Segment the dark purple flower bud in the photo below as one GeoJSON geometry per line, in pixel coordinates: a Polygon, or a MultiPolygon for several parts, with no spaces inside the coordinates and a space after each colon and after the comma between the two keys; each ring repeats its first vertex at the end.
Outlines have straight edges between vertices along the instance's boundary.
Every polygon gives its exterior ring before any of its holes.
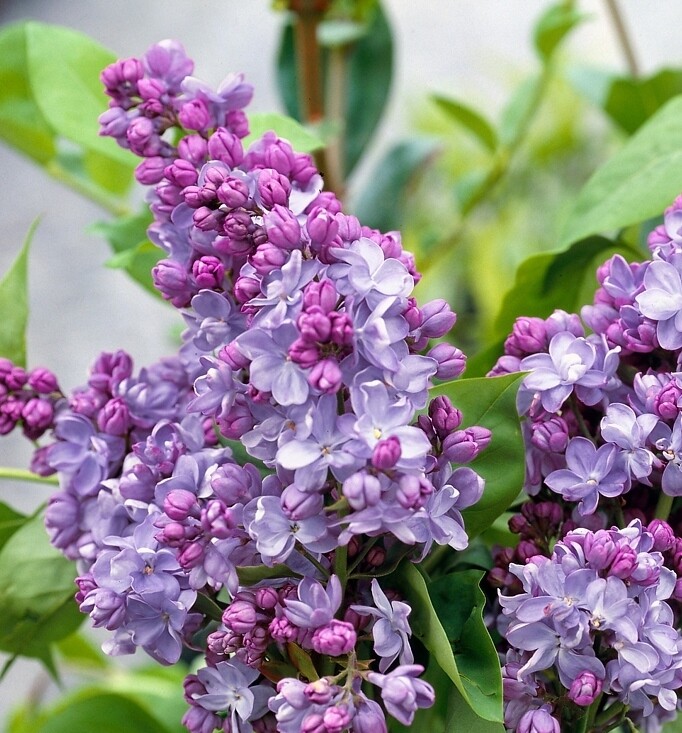
{"type": "Polygon", "coordinates": [[[195,261],[192,266],[192,273],[199,288],[214,289],[222,286],[225,273],[225,268],[222,262],[217,258],[212,256],[206,255],[195,261]]]}
{"type": "Polygon", "coordinates": [[[28,375],[23,368],[15,365],[12,365],[11,369],[4,374],[4,381],[7,387],[11,390],[20,390],[28,382],[28,375]]]}
{"type": "Polygon", "coordinates": [[[245,206],[249,199],[249,190],[247,184],[243,181],[234,177],[230,177],[221,183],[216,192],[216,196],[220,202],[233,209],[245,206]]]}
{"type": "Polygon", "coordinates": [[[439,379],[453,379],[462,374],[466,366],[466,357],[461,350],[447,343],[439,343],[427,353],[427,356],[436,360],[438,364],[437,372],[435,376],[439,379]]]}
{"type": "Polygon", "coordinates": [[[564,452],[568,444],[569,434],[569,429],[567,423],[562,417],[554,416],[542,422],[531,423],[531,443],[542,451],[549,452],[564,452]]]}
{"type": "Polygon", "coordinates": [[[504,343],[505,353],[509,354],[522,358],[530,354],[547,351],[548,342],[545,320],[536,317],[521,317],[516,320],[513,326],[511,334],[507,338],[504,343]]]}
{"type": "Polygon", "coordinates": [[[491,377],[514,373],[520,371],[520,359],[517,357],[509,355],[504,355],[498,359],[492,370],[485,376],[491,377]]]}
{"type": "Polygon", "coordinates": [[[320,281],[313,281],[305,287],[303,295],[303,306],[304,310],[310,310],[315,307],[319,307],[323,313],[330,313],[335,309],[338,298],[338,294],[334,285],[330,280],[324,279],[320,281]]]}
{"type": "Polygon", "coordinates": [[[354,649],[357,639],[355,628],[349,622],[333,619],[329,623],[316,629],[312,637],[312,646],[315,651],[332,656],[340,656],[348,653],[354,649]]]}
{"type": "Polygon", "coordinates": [[[637,565],[637,556],[635,550],[629,545],[621,545],[617,549],[609,570],[609,574],[613,575],[619,578],[624,579],[630,576],[637,565]]]}
{"type": "Polygon", "coordinates": [[[522,716],[516,729],[516,733],[560,733],[561,729],[558,721],[552,716],[548,705],[543,705],[541,708],[528,711],[522,716]]]}
{"type": "Polygon", "coordinates": [[[422,320],[421,329],[421,335],[430,338],[440,338],[450,331],[456,321],[456,315],[451,309],[448,303],[442,299],[435,299],[425,304],[421,309],[422,320]]]}
{"type": "Polygon", "coordinates": [[[99,116],[98,121],[100,126],[99,135],[115,138],[118,144],[125,148],[129,147],[126,135],[130,119],[128,114],[124,110],[119,107],[114,107],[107,110],[99,116]]]}
{"type": "Polygon", "coordinates": [[[466,463],[472,460],[479,455],[479,453],[487,447],[491,439],[492,435],[491,431],[481,426],[473,426],[462,430],[457,430],[450,434],[443,440],[442,447],[443,455],[450,461],[456,463],[466,463]]]}
{"type": "Polygon", "coordinates": [[[257,188],[261,203],[264,209],[272,210],[276,205],[287,206],[291,189],[291,185],[289,179],[276,171],[271,169],[264,169],[259,175],[257,183],[257,188]]]}
{"type": "Polygon", "coordinates": [[[676,601],[682,601],[682,578],[678,578],[676,581],[672,596],[676,601]]]}
{"type": "Polygon", "coordinates": [[[234,285],[234,295],[237,302],[243,305],[253,298],[261,294],[261,288],[260,281],[255,278],[244,276],[240,276],[236,281],[234,285]]]}
{"type": "Polygon", "coordinates": [[[266,275],[274,269],[280,268],[287,261],[287,252],[274,244],[267,242],[258,246],[254,254],[249,258],[249,262],[259,274],[266,275]]]}
{"type": "Polygon", "coordinates": [[[379,470],[385,471],[394,467],[400,458],[402,453],[401,448],[400,441],[396,436],[392,436],[386,439],[380,440],[376,445],[372,454],[372,465],[379,470]]]}
{"type": "Polygon", "coordinates": [[[678,405],[682,402],[682,392],[676,380],[671,380],[668,384],[664,386],[658,394],[654,398],[654,410],[657,415],[664,419],[674,420],[680,412],[678,405]]]}
{"type": "Polygon", "coordinates": [[[211,158],[221,161],[231,168],[239,166],[243,160],[244,156],[243,146],[239,137],[233,133],[224,128],[218,128],[210,137],[208,141],[208,153],[211,158]]]}
{"type": "Polygon", "coordinates": [[[301,233],[300,226],[297,220],[290,210],[283,206],[279,205],[275,205],[271,211],[266,213],[264,217],[264,225],[270,242],[277,247],[287,250],[294,249],[301,245],[301,233]]]}
{"type": "Polygon", "coordinates": [[[602,680],[598,678],[590,671],[584,671],[575,678],[570,687],[568,694],[569,699],[581,706],[586,707],[592,704],[602,691],[602,680]]]}
{"type": "Polygon", "coordinates": [[[248,601],[236,599],[226,608],[222,615],[223,624],[235,633],[244,634],[252,630],[262,616],[257,610],[253,604],[248,601]]]}
{"type": "Polygon", "coordinates": [[[54,412],[53,404],[48,400],[40,398],[31,398],[22,407],[21,415],[24,425],[24,430],[27,436],[31,439],[35,439],[39,437],[49,428],[53,426],[54,412]]]}
{"type": "Polygon", "coordinates": [[[188,273],[185,267],[175,260],[163,259],[158,262],[152,270],[152,276],[155,288],[160,292],[164,299],[169,300],[177,309],[188,306],[195,291],[189,279],[188,273]]]}
{"type": "Polygon", "coordinates": [[[423,506],[433,492],[433,485],[426,478],[415,475],[408,474],[401,477],[399,483],[396,497],[401,506],[407,509],[417,509],[423,506]]]}
{"type": "Polygon", "coordinates": [[[343,376],[340,368],[336,360],[332,358],[328,358],[318,362],[313,367],[307,379],[310,386],[324,394],[335,394],[341,387],[343,383],[343,376]]]}
{"type": "Polygon", "coordinates": [[[353,343],[354,331],[352,320],[347,313],[331,312],[329,316],[331,324],[331,338],[332,342],[340,346],[349,346],[353,343]]]}
{"type": "Polygon", "coordinates": [[[131,121],[126,132],[126,137],[132,151],[139,155],[145,155],[145,151],[155,136],[155,131],[153,122],[149,119],[144,117],[137,117],[131,121]]]}
{"type": "Polygon", "coordinates": [[[295,164],[295,155],[290,144],[283,139],[275,138],[273,142],[263,149],[263,162],[265,167],[274,169],[285,176],[289,176],[295,164]]]}
{"type": "Polygon", "coordinates": [[[30,464],[30,470],[34,473],[41,476],[46,476],[53,475],[56,471],[48,462],[49,450],[49,446],[44,446],[34,451],[30,464]]]}
{"type": "Polygon", "coordinates": [[[460,411],[453,406],[449,398],[445,396],[438,396],[429,403],[428,413],[433,425],[435,431],[439,438],[443,439],[452,432],[458,428],[462,420],[462,415],[460,411]]]}
{"type": "Polygon", "coordinates": [[[164,173],[165,177],[174,185],[180,188],[185,188],[189,186],[193,186],[197,183],[198,177],[198,173],[194,164],[187,160],[179,158],[165,168],[164,173]]]}
{"type": "Polygon", "coordinates": [[[297,320],[297,325],[301,335],[305,339],[309,341],[322,342],[328,341],[331,334],[331,322],[328,316],[318,308],[313,308],[308,311],[301,312],[297,320]]]}
{"type": "Polygon", "coordinates": [[[563,519],[563,511],[561,506],[551,501],[544,501],[533,505],[535,517],[551,527],[558,527],[561,523],[563,519]]]}
{"type": "MultiPolygon", "coordinates": [[[[608,532],[601,530],[596,532],[586,534],[584,542],[584,548],[585,558],[590,567],[596,570],[601,570],[609,566],[614,559],[618,548],[608,532]]],[[[629,570],[624,577],[628,576],[630,571],[629,570]]]]}
{"type": "Polygon", "coordinates": [[[211,117],[205,102],[201,99],[196,98],[183,104],[178,114],[178,119],[185,129],[198,131],[207,129],[211,122],[211,117]]]}
{"type": "Polygon", "coordinates": [[[108,352],[102,352],[91,368],[91,372],[88,382],[89,386],[100,392],[106,392],[113,393],[122,380],[129,378],[132,374],[133,363],[131,358],[123,349],[112,353],[108,352]]]}
{"type": "Polygon", "coordinates": [[[292,624],[285,616],[277,617],[271,621],[268,627],[268,631],[273,639],[280,642],[297,641],[301,633],[300,629],[292,624]]]}
{"type": "Polygon", "coordinates": [[[130,426],[130,413],[127,405],[123,399],[117,397],[107,402],[97,416],[97,423],[98,427],[101,431],[110,435],[122,436],[127,432],[130,426]]]}
{"type": "Polygon", "coordinates": [[[161,156],[155,156],[147,158],[137,165],[135,169],[135,178],[140,184],[149,186],[159,183],[164,177],[164,171],[167,166],[167,159],[161,156]]]}
{"type": "Polygon", "coordinates": [[[358,472],[353,474],[343,482],[342,489],[343,493],[351,507],[356,510],[361,510],[367,507],[376,505],[380,499],[382,491],[381,484],[378,478],[369,474],[362,472],[358,472]]]}
{"type": "Polygon", "coordinates": [[[298,338],[293,342],[289,348],[288,354],[292,361],[304,368],[310,368],[317,364],[320,358],[320,354],[317,346],[315,343],[302,338],[298,338]]]}
{"type": "Polygon", "coordinates": [[[290,174],[292,179],[304,187],[309,183],[312,177],[318,173],[318,171],[311,155],[304,153],[296,153],[294,157],[294,163],[290,174]]]}
{"type": "Polygon", "coordinates": [[[257,607],[264,610],[272,610],[279,604],[279,597],[277,592],[274,588],[266,587],[262,588],[258,588],[255,593],[255,602],[257,607]]]}
{"type": "Polygon", "coordinates": [[[207,158],[208,152],[207,142],[203,137],[197,134],[192,134],[181,139],[178,144],[178,153],[180,157],[198,167],[204,164],[207,158]]]}
{"type": "Polygon", "coordinates": [[[334,240],[338,233],[339,229],[339,225],[332,213],[325,209],[320,207],[315,207],[308,215],[306,223],[306,229],[312,243],[318,245],[328,245],[334,240]]]}
{"type": "Polygon", "coordinates": [[[517,554],[519,559],[524,562],[533,557],[541,553],[537,545],[533,542],[529,540],[521,540],[517,547],[517,554]]]}
{"type": "Polygon", "coordinates": [[[260,475],[253,465],[249,464],[243,466],[227,463],[220,466],[213,474],[210,481],[211,487],[217,496],[228,506],[240,503],[246,503],[251,499],[261,493],[261,484],[260,475]]]}
{"type": "Polygon", "coordinates": [[[654,536],[654,551],[665,552],[674,547],[675,541],[675,535],[673,530],[668,523],[660,519],[654,519],[647,527],[648,531],[654,536]]]}
{"type": "Polygon", "coordinates": [[[144,76],[144,69],[141,61],[137,58],[131,57],[132,58],[120,59],[107,66],[100,74],[100,80],[106,89],[106,93],[116,99],[122,94],[121,86],[129,93],[133,93],[137,82],[144,76]]]}
{"type": "MultiPolygon", "coordinates": [[[[182,718],[182,725],[191,733],[212,733],[215,729],[221,730],[224,721],[215,713],[198,706],[192,704],[192,701],[190,697],[190,707],[185,713],[182,718]]],[[[201,694],[206,694],[202,687],[201,694]]]]}
{"type": "Polygon", "coordinates": [[[192,218],[195,226],[202,231],[206,232],[213,231],[220,231],[223,225],[225,218],[225,214],[222,210],[217,210],[202,206],[195,210],[192,218]]]}
{"type": "Polygon", "coordinates": [[[321,514],[324,505],[323,494],[316,492],[304,492],[298,489],[293,483],[283,490],[281,497],[281,502],[282,508],[286,515],[292,520],[297,521],[321,514]]]}
{"type": "Polygon", "coordinates": [[[200,564],[204,555],[204,546],[199,542],[188,542],[183,548],[178,555],[177,559],[179,564],[184,570],[188,570],[200,564]]]}
{"type": "Polygon", "coordinates": [[[508,524],[510,531],[516,534],[523,534],[528,530],[530,526],[526,518],[520,514],[515,514],[509,519],[508,524]]]}
{"type": "Polygon", "coordinates": [[[366,561],[370,566],[375,567],[380,567],[384,564],[386,557],[386,550],[383,548],[374,546],[370,549],[366,556],[366,561]]]}
{"type": "Polygon", "coordinates": [[[190,491],[182,489],[176,489],[171,491],[164,497],[163,504],[163,510],[168,517],[177,522],[183,522],[190,516],[198,517],[199,513],[199,508],[195,494],[190,491]]]}
{"type": "MultiPolygon", "coordinates": [[[[423,321],[423,315],[421,310],[418,306],[417,300],[411,296],[407,299],[407,306],[402,315],[408,323],[409,331],[413,331],[420,327],[423,321]]],[[[422,341],[424,341],[424,348],[427,346],[428,337],[422,334],[422,341]]]]}

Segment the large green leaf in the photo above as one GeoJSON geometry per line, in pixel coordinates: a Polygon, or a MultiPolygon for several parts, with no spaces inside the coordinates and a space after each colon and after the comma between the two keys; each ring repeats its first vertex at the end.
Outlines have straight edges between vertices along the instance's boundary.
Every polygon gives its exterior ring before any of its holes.
{"type": "MultiPolygon", "coordinates": [[[[423,576],[411,562],[405,560],[390,578],[389,584],[396,587],[411,606],[410,624],[414,635],[420,640],[440,667],[448,676],[475,713],[486,720],[502,721],[501,675],[499,665],[495,658],[497,681],[493,683],[488,659],[485,669],[480,670],[481,684],[478,680],[479,673],[475,671],[472,679],[472,670],[481,660],[480,654],[487,654],[488,650],[473,653],[478,661],[469,661],[466,656],[472,653],[468,648],[457,656],[453,645],[433,604],[429,589],[423,576]],[[465,662],[466,672],[458,666],[461,661],[465,662]]],[[[458,597],[452,596],[452,604],[461,605],[461,616],[480,618],[474,598],[470,594],[458,597]]],[[[474,628],[478,626],[477,620],[470,627],[468,620],[461,627],[473,635],[476,644],[484,643],[481,633],[488,634],[481,619],[482,632],[474,628]]],[[[477,586],[479,574],[471,574],[467,573],[462,582],[477,586]]],[[[445,615],[451,611],[446,609],[445,615]]]]}
{"type": "Polygon", "coordinates": [[[52,159],[56,153],[53,131],[48,124],[35,101],[30,85],[27,68],[26,41],[24,25],[11,25],[0,31],[0,138],[26,155],[43,164],[52,159]]]}
{"type": "Polygon", "coordinates": [[[405,204],[411,185],[434,153],[437,145],[434,140],[416,138],[398,143],[390,149],[377,166],[368,184],[358,199],[355,212],[364,225],[386,231],[401,228],[405,217],[405,204]]]}
{"type": "Polygon", "coordinates": [[[592,236],[574,243],[566,249],[534,255],[525,260],[518,268],[514,284],[505,296],[495,324],[495,334],[503,339],[510,331],[516,318],[522,315],[529,316],[548,317],[556,308],[576,313],[582,305],[592,302],[592,297],[597,285],[595,271],[598,264],[617,251],[628,259],[642,258],[641,252],[621,242],[616,242],[601,236],[592,236]]]}
{"type": "Polygon", "coordinates": [[[111,139],[99,136],[98,118],[106,108],[106,99],[99,76],[103,68],[115,61],[115,55],[85,35],[68,28],[31,21],[25,24],[29,76],[34,99],[48,123],[56,132],[86,149],[96,151],[111,161],[117,161],[129,168],[134,159],[111,139]]]}
{"type": "MultiPolygon", "coordinates": [[[[345,101],[342,106],[344,120],[330,120],[343,123],[342,138],[344,176],[348,176],[357,163],[371,138],[380,119],[387,101],[393,72],[393,44],[390,27],[381,6],[377,3],[370,20],[364,27],[364,32],[360,33],[358,25],[354,24],[353,35],[346,38],[348,44],[334,50],[323,48],[320,61],[325,92],[330,63],[329,53],[343,54],[346,74],[341,84],[345,92],[345,101]]],[[[299,84],[295,54],[293,29],[290,23],[283,27],[277,62],[277,77],[279,90],[287,113],[300,121],[302,116],[299,104],[299,84]]]]}
{"type": "Polygon", "coordinates": [[[123,695],[110,693],[98,693],[78,698],[68,698],[41,716],[33,729],[34,733],[106,733],[121,733],[121,731],[134,731],[138,733],[165,733],[166,729],[151,715],[132,699],[123,695]]]}
{"type": "Polygon", "coordinates": [[[484,710],[497,711],[497,717],[485,716],[489,719],[501,720],[502,708],[502,683],[499,659],[494,645],[483,619],[483,612],[486,600],[479,586],[483,573],[478,570],[463,570],[446,575],[431,582],[428,588],[436,613],[442,622],[450,643],[453,648],[458,668],[474,710],[484,710]]]}
{"type": "Polygon", "coordinates": [[[32,238],[38,223],[37,219],[31,226],[18,255],[0,282],[0,342],[0,356],[4,357],[21,366],[26,366],[26,330],[29,312],[28,297],[28,254],[32,238]]]}
{"type": "Polygon", "coordinates": [[[577,67],[569,70],[567,76],[575,88],[593,103],[599,107],[627,134],[632,134],[664,104],[674,97],[682,93],[682,69],[663,69],[648,77],[640,78],[633,78],[625,76],[618,76],[601,69],[586,67],[577,67]]]}
{"type": "Polygon", "coordinates": [[[28,521],[10,537],[0,552],[0,649],[13,654],[34,657],[42,660],[49,666],[51,662],[51,643],[67,637],[80,625],[84,617],[78,610],[74,600],[76,570],[75,566],[50,545],[42,517],[38,515],[28,521]]]}
{"type": "Polygon", "coordinates": [[[29,518],[25,515],[18,512],[8,505],[0,501],[0,551],[14,533],[20,529],[24,525],[29,518]]]}
{"type": "Polygon", "coordinates": [[[671,100],[637,131],[621,150],[594,174],[580,192],[562,233],[561,243],[563,247],[592,234],[606,232],[624,227],[662,213],[682,188],[682,126],[680,120],[682,113],[682,95],[671,100]]]}
{"type": "Polygon", "coordinates": [[[108,267],[125,270],[131,277],[148,291],[157,297],[161,297],[159,291],[154,287],[151,274],[151,270],[164,255],[163,251],[151,243],[147,237],[147,229],[152,222],[152,216],[147,206],[138,213],[119,217],[111,221],[99,221],[90,229],[107,240],[114,254],[106,263],[108,267]]]}
{"type": "Polygon", "coordinates": [[[524,374],[518,373],[499,377],[460,379],[433,387],[431,395],[447,395],[463,415],[463,426],[482,425],[492,431],[492,438],[488,447],[470,464],[485,480],[485,488],[482,498],[474,505],[463,512],[467,532],[471,538],[488,528],[499,515],[503,513],[522,489],[525,469],[525,453],[516,406],[516,393],[524,374]]]}

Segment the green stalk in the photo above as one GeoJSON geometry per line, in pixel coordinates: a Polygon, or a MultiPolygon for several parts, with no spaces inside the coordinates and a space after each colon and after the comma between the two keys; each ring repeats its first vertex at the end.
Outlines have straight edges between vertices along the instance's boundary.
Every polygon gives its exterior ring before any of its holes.
{"type": "Polygon", "coordinates": [[[45,484],[55,486],[59,486],[59,479],[55,476],[41,476],[30,471],[23,469],[8,467],[4,467],[0,466],[0,479],[16,480],[21,481],[45,484]]]}
{"type": "Polygon", "coordinates": [[[655,514],[655,518],[663,520],[667,520],[671,512],[674,499],[674,497],[670,496],[662,491],[661,492],[656,507],[655,514]]]}

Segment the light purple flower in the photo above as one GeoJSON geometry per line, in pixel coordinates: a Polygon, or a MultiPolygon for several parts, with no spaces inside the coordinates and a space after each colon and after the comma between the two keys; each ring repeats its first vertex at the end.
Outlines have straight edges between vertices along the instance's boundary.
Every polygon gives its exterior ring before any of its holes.
{"type": "Polygon", "coordinates": [[[669,261],[659,260],[653,261],[648,267],[644,276],[644,291],[637,295],[636,301],[643,315],[657,322],[656,330],[658,341],[664,349],[675,350],[682,347],[682,255],[674,254],[669,261]]]}

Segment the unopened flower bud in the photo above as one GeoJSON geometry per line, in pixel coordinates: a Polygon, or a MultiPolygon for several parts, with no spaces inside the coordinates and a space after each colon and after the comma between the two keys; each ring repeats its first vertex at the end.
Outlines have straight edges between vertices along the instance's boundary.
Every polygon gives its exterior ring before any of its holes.
{"type": "Polygon", "coordinates": [[[573,680],[568,693],[568,697],[577,704],[584,707],[591,705],[601,692],[602,688],[602,680],[598,678],[590,671],[583,671],[573,680]]]}
{"type": "Polygon", "coordinates": [[[394,467],[401,457],[401,449],[400,440],[394,436],[379,441],[374,448],[371,461],[373,466],[379,470],[385,471],[394,467]]]}
{"type": "Polygon", "coordinates": [[[439,343],[427,353],[427,356],[436,360],[437,364],[437,371],[435,376],[439,379],[445,380],[454,379],[464,372],[466,365],[466,357],[461,350],[447,343],[439,343]]]}

